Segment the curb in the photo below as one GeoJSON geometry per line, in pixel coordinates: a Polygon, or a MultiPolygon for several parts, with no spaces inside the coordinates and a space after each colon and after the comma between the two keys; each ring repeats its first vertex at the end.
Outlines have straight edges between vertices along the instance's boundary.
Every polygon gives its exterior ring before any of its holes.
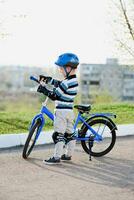
{"type": "MultiPolygon", "coordinates": [[[[0,148],[6,148],[11,147],[20,146],[24,145],[26,140],[28,136],[28,133],[22,133],[20,134],[6,134],[0,135],[0,148]]],[[[47,144],[54,142],[52,140],[52,136],[53,130],[50,131],[44,132],[43,131],[40,135],[36,143],[36,145],[47,144]]]]}
{"type": "MultiPolygon", "coordinates": [[[[6,134],[0,135],[0,148],[6,148],[10,147],[21,146],[25,144],[26,139],[28,135],[27,133],[22,133],[20,134],[6,134]]],[[[117,133],[117,137],[120,136],[125,136],[134,135],[134,124],[129,124],[125,125],[118,125],[117,128],[118,128],[117,133]]],[[[43,132],[41,133],[37,141],[36,145],[48,144],[53,143],[52,138],[52,136],[53,130],[49,130],[51,131],[43,132]]]]}

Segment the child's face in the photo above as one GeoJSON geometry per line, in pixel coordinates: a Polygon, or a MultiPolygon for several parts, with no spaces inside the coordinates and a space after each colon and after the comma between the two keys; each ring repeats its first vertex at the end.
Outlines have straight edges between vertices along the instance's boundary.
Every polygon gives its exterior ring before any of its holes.
{"type": "MultiPolygon", "coordinates": [[[[66,70],[70,75],[75,74],[75,70],[71,70],[71,67],[69,66],[66,67],[66,70]],[[71,70],[71,71],[70,70],[71,70]]],[[[64,76],[64,78],[66,78],[66,73],[63,67],[60,67],[58,68],[59,69],[59,71],[64,76]]]]}
{"type": "Polygon", "coordinates": [[[63,67],[60,67],[58,68],[60,73],[65,77],[66,77],[66,75],[65,71],[63,67]]]}

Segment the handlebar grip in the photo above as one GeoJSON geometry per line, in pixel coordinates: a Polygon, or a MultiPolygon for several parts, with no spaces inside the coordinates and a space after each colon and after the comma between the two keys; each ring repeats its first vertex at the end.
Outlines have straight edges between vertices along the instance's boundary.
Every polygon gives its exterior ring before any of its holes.
{"type": "Polygon", "coordinates": [[[32,80],[38,83],[39,83],[38,79],[34,78],[36,77],[30,76],[30,80],[32,80]]]}

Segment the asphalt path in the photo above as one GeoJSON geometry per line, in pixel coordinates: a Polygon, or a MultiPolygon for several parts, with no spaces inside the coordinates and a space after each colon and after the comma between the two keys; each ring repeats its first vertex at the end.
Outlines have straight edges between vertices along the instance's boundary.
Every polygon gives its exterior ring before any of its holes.
{"type": "Polygon", "coordinates": [[[82,149],[80,145],[77,145],[74,154],[73,160],[70,162],[63,162],[59,165],[54,166],[50,166],[43,164],[42,160],[52,155],[53,151],[53,145],[47,145],[35,148],[31,155],[29,159],[25,160],[21,157],[22,152],[22,148],[9,149],[0,151],[0,200],[64,200],[62,199],[71,200],[114,200],[134,200],[134,136],[127,137],[118,137],[116,144],[111,152],[104,157],[94,158],[89,162],[88,156],[82,149]]]}

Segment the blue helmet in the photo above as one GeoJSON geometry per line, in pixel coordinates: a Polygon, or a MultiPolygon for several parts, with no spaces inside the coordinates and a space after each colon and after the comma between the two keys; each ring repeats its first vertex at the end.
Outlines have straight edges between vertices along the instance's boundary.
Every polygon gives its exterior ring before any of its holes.
{"type": "Polygon", "coordinates": [[[73,68],[77,68],[77,67],[79,64],[79,60],[77,56],[75,54],[71,53],[65,53],[59,56],[57,62],[56,60],[55,64],[61,67],[71,66],[69,67],[73,68]]]}

